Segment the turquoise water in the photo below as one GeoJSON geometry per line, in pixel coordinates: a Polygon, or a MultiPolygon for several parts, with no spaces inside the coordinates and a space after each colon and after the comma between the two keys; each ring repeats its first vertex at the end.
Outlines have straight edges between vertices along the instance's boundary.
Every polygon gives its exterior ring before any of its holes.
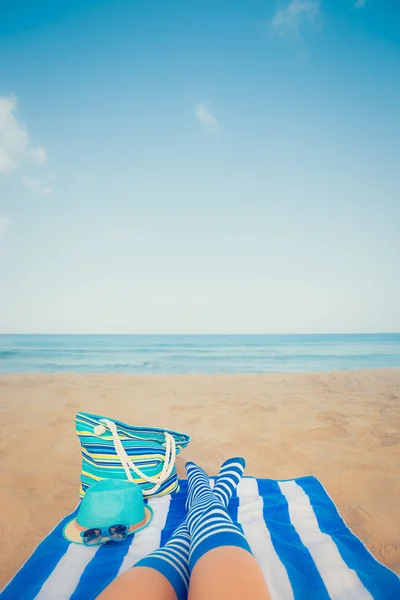
{"type": "Polygon", "coordinates": [[[239,372],[256,373],[308,371],[325,371],[341,369],[379,368],[400,367],[400,334],[368,334],[362,335],[169,335],[162,336],[152,335],[0,335],[0,372],[61,372],[65,371],[86,373],[97,372],[150,373],[235,373],[239,372]]]}

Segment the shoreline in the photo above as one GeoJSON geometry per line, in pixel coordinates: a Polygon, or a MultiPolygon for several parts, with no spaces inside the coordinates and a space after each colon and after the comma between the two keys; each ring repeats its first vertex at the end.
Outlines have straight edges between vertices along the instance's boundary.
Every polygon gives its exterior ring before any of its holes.
{"type": "Polygon", "coordinates": [[[0,371],[0,385],[2,378],[13,377],[28,377],[32,376],[49,377],[53,376],[57,377],[70,376],[86,377],[93,376],[99,377],[106,376],[111,376],[133,378],[173,378],[177,377],[181,378],[190,377],[247,377],[304,376],[335,375],[339,374],[353,374],[373,372],[391,372],[400,371],[400,367],[369,367],[353,369],[353,368],[334,369],[311,371],[305,371],[301,370],[293,371],[253,372],[246,371],[210,373],[206,372],[172,373],[165,372],[147,373],[135,373],[100,371],[92,371],[82,372],[70,370],[66,371],[28,371],[22,372],[0,371]]]}
{"type": "Polygon", "coordinates": [[[0,448],[0,509],[7,519],[1,526],[1,563],[0,588],[7,582],[41,540],[77,504],[80,472],[80,447],[75,433],[74,416],[78,410],[101,414],[134,424],[169,428],[188,432],[193,441],[177,460],[178,474],[183,477],[185,460],[197,460],[210,474],[215,474],[221,462],[230,455],[243,454],[247,462],[246,474],[280,480],[309,475],[318,477],[335,503],[344,520],[380,562],[400,573],[400,523],[398,517],[398,503],[400,496],[400,369],[388,368],[318,372],[288,372],[261,374],[143,374],[133,375],[121,373],[0,373],[0,409],[2,417],[0,448]]]}

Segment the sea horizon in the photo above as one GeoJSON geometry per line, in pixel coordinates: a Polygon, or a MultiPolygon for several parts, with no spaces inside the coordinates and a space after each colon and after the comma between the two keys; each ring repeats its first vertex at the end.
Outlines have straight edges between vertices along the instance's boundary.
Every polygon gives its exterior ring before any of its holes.
{"type": "Polygon", "coordinates": [[[0,373],[59,372],[152,374],[190,374],[305,372],[318,372],[353,369],[400,368],[400,333],[326,334],[286,334],[0,334],[0,373]]]}
{"type": "Polygon", "coordinates": [[[236,336],[251,336],[255,337],[260,336],[278,336],[282,337],[287,336],[316,336],[314,337],[330,335],[331,336],[379,335],[400,335],[400,331],[366,331],[361,333],[352,331],[350,332],[342,332],[302,333],[219,333],[198,333],[194,332],[184,333],[5,333],[0,331],[0,337],[10,337],[47,336],[85,336],[89,337],[122,336],[162,337],[175,336],[183,337],[196,336],[202,337],[221,336],[225,337],[236,336]]]}

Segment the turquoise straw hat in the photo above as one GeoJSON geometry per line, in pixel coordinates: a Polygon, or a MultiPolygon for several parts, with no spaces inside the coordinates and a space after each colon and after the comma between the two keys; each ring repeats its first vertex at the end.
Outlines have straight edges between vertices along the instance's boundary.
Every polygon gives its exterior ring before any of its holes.
{"type": "Polygon", "coordinates": [[[102,529],[104,535],[99,543],[104,543],[114,538],[107,535],[107,530],[116,526],[125,526],[127,535],[133,534],[147,526],[153,517],[152,509],[144,503],[142,491],[139,485],[129,481],[109,479],[104,479],[95,483],[89,487],[80,505],[77,517],[69,521],[64,527],[63,535],[66,540],[80,544],[84,544],[81,533],[95,529],[102,529]]]}

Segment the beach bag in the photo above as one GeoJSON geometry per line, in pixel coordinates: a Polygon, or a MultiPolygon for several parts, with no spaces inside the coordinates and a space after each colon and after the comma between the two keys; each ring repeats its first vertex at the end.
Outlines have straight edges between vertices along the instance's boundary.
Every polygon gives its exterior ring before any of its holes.
{"type": "Polygon", "coordinates": [[[181,449],[185,448],[190,441],[190,436],[185,434],[173,431],[147,427],[132,426],[122,422],[93,414],[79,412],[76,416],[76,431],[81,443],[82,457],[82,466],[80,495],[82,499],[88,487],[96,481],[103,479],[117,479],[128,480],[140,485],[144,496],[149,497],[161,496],[179,490],[179,484],[176,471],[175,460],[181,449]]]}

